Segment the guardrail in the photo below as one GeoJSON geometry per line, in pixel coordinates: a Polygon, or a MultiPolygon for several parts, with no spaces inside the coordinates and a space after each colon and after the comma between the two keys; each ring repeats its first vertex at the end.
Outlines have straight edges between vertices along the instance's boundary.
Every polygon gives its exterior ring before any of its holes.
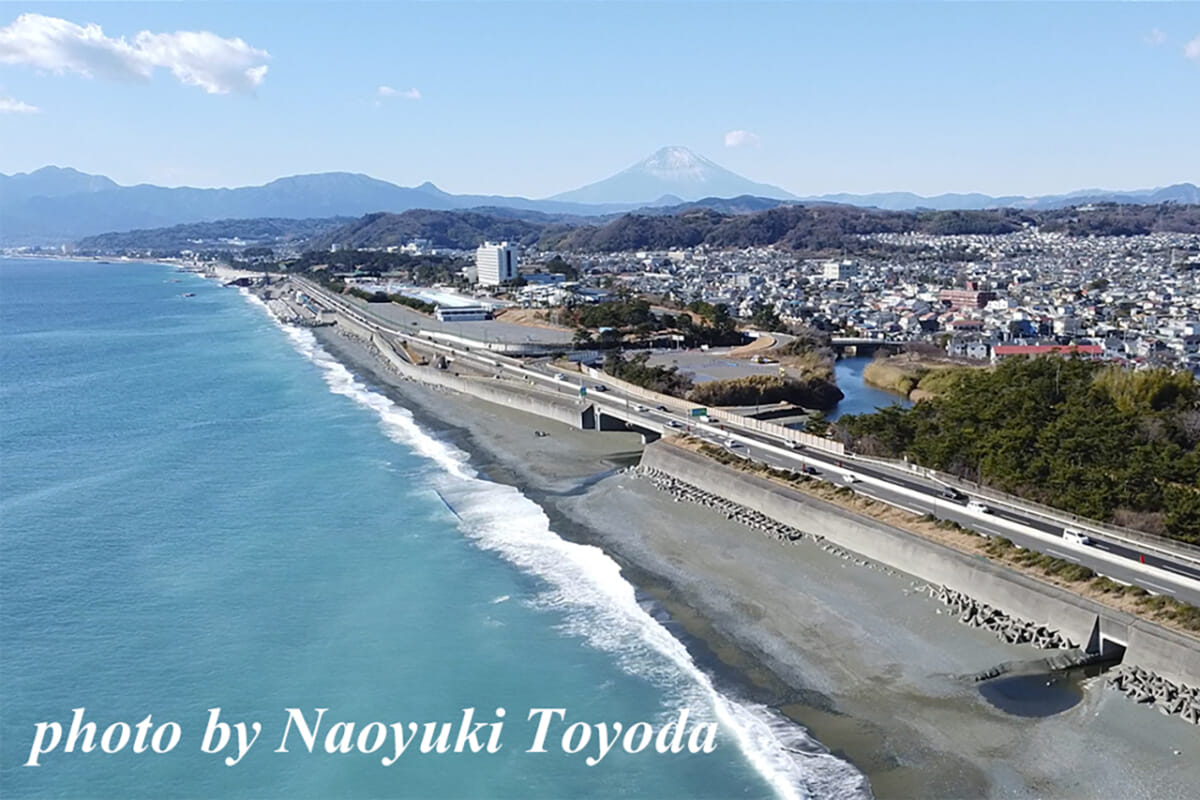
{"type": "MultiPolygon", "coordinates": [[[[768,435],[786,441],[790,441],[803,446],[840,456],[844,455],[845,449],[841,443],[789,428],[778,424],[740,415],[717,408],[709,408],[705,410],[710,418],[768,435]]],[[[615,377],[589,366],[581,365],[581,370],[588,376],[614,385],[628,394],[655,404],[669,405],[682,408],[690,413],[694,409],[706,408],[678,398],[649,390],[615,377]]]]}
{"type": "MultiPolygon", "coordinates": [[[[708,409],[708,417],[820,451],[898,470],[946,484],[969,489],[974,494],[1017,511],[1059,525],[1068,525],[1152,553],[1186,560],[1200,567],[1200,547],[1165,537],[1084,518],[1043,504],[1014,497],[968,480],[901,460],[847,454],[842,443],[772,423],[738,415],[719,409],[708,409]]],[[[616,386],[629,395],[656,404],[669,405],[689,411],[701,407],[678,398],[651,391],[585,365],[580,365],[581,373],[616,386]]],[[[342,301],[358,317],[376,316],[342,301]]],[[[395,331],[402,338],[412,337],[407,332],[395,331]]]]}
{"type": "Polygon", "coordinates": [[[1200,567],[1200,546],[1159,535],[1115,525],[1084,517],[1040,503],[1013,496],[975,482],[902,460],[850,455],[853,459],[892,468],[964,490],[1015,511],[1058,525],[1074,528],[1122,543],[1150,553],[1186,560],[1200,567]]]}
{"type": "Polygon", "coordinates": [[[789,428],[778,424],[739,415],[720,409],[710,409],[708,413],[710,417],[777,438],[834,455],[842,456],[846,453],[842,443],[789,428]]]}

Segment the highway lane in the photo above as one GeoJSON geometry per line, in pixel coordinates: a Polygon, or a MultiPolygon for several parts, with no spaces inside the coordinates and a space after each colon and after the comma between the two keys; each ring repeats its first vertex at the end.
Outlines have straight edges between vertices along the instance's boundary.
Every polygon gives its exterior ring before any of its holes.
{"type": "MultiPolygon", "coordinates": [[[[578,399],[580,386],[587,386],[589,399],[601,406],[616,406],[634,412],[644,406],[647,421],[666,429],[673,420],[681,426],[677,430],[700,436],[722,446],[729,435],[778,449],[783,443],[773,437],[736,426],[733,431],[723,424],[701,423],[687,415],[688,403],[664,401],[672,406],[664,412],[638,397],[627,394],[618,386],[601,379],[586,378],[573,373],[558,380],[556,368],[546,363],[531,363],[487,351],[461,348],[426,338],[418,332],[403,330],[361,306],[353,305],[310,285],[313,293],[355,317],[395,336],[444,352],[487,370],[511,371],[542,387],[578,399]],[[606,385],[606,391],[596,391],[597,385],[606,385]]],[[[807,462],[823,470],[852,470],[857,474],[907,490],[908,494],[873,485],[871,491],[880,492],[884,501],[921,508],[920,512],[955,520],[976,529],[1005,536],[1022,545],[1063,558],[1061,551],[1072,548],[1064,541],[1059,553],[1053,552],[1047,542],[1012,531],[1012,526],[1000,527],[966,514],[966,508],[940,496],[943,485],[896,469],[803,449],[781,455],[767,450],[755,453],[767,463],[792,470],[807,462]],[[924,496],[913,498],[911,492],[924,496]]],[[[1125,544],[1109,541],[1089,532],[1096,549],[1139,565],[1154,567],[1185,579],[1200,580],[1200,568],[1183,561],[1175,561],[1151,553],[1143,554],[1125,544]]],[[[1168,579],[1155,584],[1141,572],[1104,562],[1098,570],[1085,555],[1069,557],[1115,579],[1145,586],[1148,590],[1169,593],[1193,603],[1200,600],[1200,594],[1168,579]]],[[[1006,507],[992,508],[994,518],[1034,529],[1038,533],[1062,538],[1063,528],[1037,516],[1021,514],[1006,507]]]]}
{"type": "Polygon", "coordinates": [[[1152,555],[1144,555],[1126,546],[1093,537],[1090,548],[1068,542],[1062,538],[1063,529],[1038,520],[1039,525],[1025,525],[1028,518],[1012,513],[998,513],[990,505],[988,514],[970,512],[966,507],[967,498],[956,501],[941,496],[942,484],[925,482],[908,477],[897,481],[891,471],[804,449],[779,453],[779,443],[756,432],[740,430],[735,433],[720,426],[693,424],[691,418],[680,418],[680,412],[664,412],[628,397],[617,389],[610,390],[608,399],[628,403],[632,409],[644,407],[647,421],[670,425],[671,420],[681,425],[680,432],[688,432],[725,448],[735,438],[752,441],[729,449],[775,467],[797,470],[809,465],[821,471],[821,477],[836,483],[846,483],[842,476],[849,471],[861,476],[871,476],[894,487],[909,490],[905,492],[874,485],[867,488],[858,482],[854,489],[893,505],[951,520],[989,535],[1004,536],[1020,546],[1087,566],[1100,574],[1125,583],[1133,583],[1157,594],[1167,594],[1193,604],[1200,604],[1199,570],[1152,555]],[[1145,567],[1154,567],[1170,574],[1149,576],[1145,567]],[[1045,540],[1048,535],[1061,540],[1057,546],[1045,540]],[[756,447],[754,439],[770,445],[771,449],[756,447]],[[1113,562],[1117,558],[1129,561],[1128,565],[1113,562]],[[1109,558],[1092,553],[1092,549],[1105,553],[1109,558]],[[1033,529],[1023,533],[1022,527],[1033,529]]]}
{"type": "MultiPolygon", "coordinates": [[[[748,450],[756,459],[780,468],[797,469],[807,463],[836,475],[848,470],[863,476],[869,476],[923,495],[917,498],[871,487],[875,491],[882,491],[889,496],[879,498],[896,505],[918,506],[920,513],[929,513],[993,535],[1005,536],[1019,545],[1088,566],[1098,573],[1126,583],[1134,583],[1156,593],[1167,594],[1200,605],[1200,592],[1184,584],[1177,584],[1166,575],[1155,582],[1132,564],[1155,567],[1186,579],[1200,580],[1200,568],[1152,554],[1144,554],[1131,547],[1091,535],[1092,547],[1130,562],[1130,568],[1082,555],[1064,555],[1062,551],[1072,547],[1064,540],[1056,553],[1046,541],[1018,532],[1011,526],[1000,527],[974,515],[966,515],[966,499],[956,502],[942,496],[943,484],[859,461],[834,457],[830,454],[801,449],[782,456],[752,449],[748,450]]],[[[674,430],[699,435],[714,444],[726,446],[725,424],[703,425],[686,414],[687,405],[681,403],[674,409],[662,410],[622,391],[619,386],[609,385],[605,393],[596,392],[597,380],[572,375],[565,381],[557,381],[563,392],[577,394],[580,386],[588,386],[591,397],[600,403],[615,402],[632,411],[644,407],[647,421],[669,426],[672,420],[681,426],[674,430]],[[705,427],[717,429],[718,433],[706,432],[705,427]]],[[[1015,523],[1062,540],[1064,528],[1040,519],[989,505],[990,517],[1015,523]]],[[[779,448],[781,442],[759,432],[739,429],[735,435],[779,448]]]]}
{"type": "MultiPolygon", "coordinates": [[[[951,503],[950,499],[941,497],[943,484],[851,458],[838,459],[830,455],[804,449],[796,451],[798,460],[801,453],[807,452],[809,459],[815,458],[829,464],[838,464],[859,474],[876,478],[927,495],[933,503],[951,503]]],[[[1089,529],[1087,533],[1097,548],[1136,562],[1158,567],[1195,580],[1200,580],[1200,567],[1186,561],[1174,560],[1155,553],[1140,550],[1133,546],[1103,538],[1103,534],[1089,529]]],[[[987,505],[993,515],[1061,538],[1065,529],[1073,526],[1069,524],[1056,525],[1038,516],[1024,515],[1007,508],[993,504],[988,498],[980,496],[979,500],[987,505]]],[[[755,431],[739,430],[739,435],[767,444],[779,446],[779,441],[755,431]]]]}
{"type": "MultiPolygon", "coordinates": [[[[930,514],[941,519],[950,520],[989,536],[1003,536],[1021,547],[1087,566],[1097,573],[1123,583],[1139,585],[1156,594],[1165,594],[1195,605],[1200,605],[1200,588],[1165,577],[1149,576],[1139,570],[1140,564],[1134,559],[1128,567],[1088,552],[1089,548],[1069,545],[1064,541],[1061,547],[1049,544],[1038,536],[1020,532],[1007,525],[968,512],[965,504],[938,497],[916,497],[882,486],[847,481],[844,476],[845,471],[859,471],[826,467],[811,458],[805,460],[819,472],[815,477],[837,485],[850,486],[858,493],[917,514],[930,514]]],[[[775,454],[752,446],[739,446],[731,449],[773,467],[795,469],[795,464],[775,454]]],[[[1101,547],[1096,550],[1113,551],[1101,547]]]]}

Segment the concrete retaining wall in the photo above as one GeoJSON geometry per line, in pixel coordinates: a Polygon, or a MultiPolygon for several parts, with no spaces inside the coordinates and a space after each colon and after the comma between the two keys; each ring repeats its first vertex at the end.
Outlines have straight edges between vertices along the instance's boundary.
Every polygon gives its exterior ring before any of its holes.
{"type": "Polygon", "coordinates": [[[745,427],[774,437],[792,441],[809,448],[840,456],[845,454],[844,444],[836,441],[789,428],[779,424],[740,415],[720,409],[709,409],[708,414],[711,418],[745,427]]]}
{"type": "Polygon", "coordinates": [[[591,404],[580,401],[573,401],[558,397],[539,394],[534,390],[508,388],[502,382],[486,378],[455,375],[452,371],[410,364],[394,347],[387,338],[371,331],[343,315],[338,315],[338,328],[364,341],[375,350],[391,370],[404,377],[415,381],[456,391],[493,403],[560,422],[574,428],[594,428],[594,413],[591,404]]]}
{"type": "MultiPolygon", "coordinates": [[[[841,456],[845,454],[845,448],[840,442],[792,429],[782,425],[737,414],[717,408],[707,408],[707,415],[712,419],[730,423],[778,438],[795,442],[803,446],[841,456]]],[[[636,385],[614,377],[598,369],[581,364],[581,371],[590,377],[613,384],[629,395],[643,399],[652,404],[685,408],[689,413],[694,409],[704,408],[694,403],[675,397],[645,389],[636,385]]]]}
{"type": "Polygon", "coordinates": [[[344,314],[336,314],[336,324],[338,328],[364,341],[370,341],[373,335],[371,330],[344,314]]]}
{"type": "Polygon", "coordinates": [[[1014,616],[1053,627],[1081,647],[1098,647],[1100,635],[1111,635],[1127,644],[1126,661],[1153,671],[1169,680],[1195,685],[1200,682],[1200,642],[1098,604],[1080,596],[896,528],[851,513],[832,504],[753,475],[727,468],[701,455],[661,441],[645,448],[641,466],[662,471],[701,489],[721,495],[807,533],[819,535],[838,545],[927,581],[959,591],[1014,616]]]}
{"type": "MultiPolygon", "coordinates": [[[[1142,668],[1174,682],[1196,687],[1200,686],[1200,650],[1194,640],[1183,634],[1166,629],[1140,618],[1132,618],[1127,627],[1127,648],[1125,662],[1142,668]]],[[[1102,621],[1103,628],[1108,618],[1102,621]]]]}

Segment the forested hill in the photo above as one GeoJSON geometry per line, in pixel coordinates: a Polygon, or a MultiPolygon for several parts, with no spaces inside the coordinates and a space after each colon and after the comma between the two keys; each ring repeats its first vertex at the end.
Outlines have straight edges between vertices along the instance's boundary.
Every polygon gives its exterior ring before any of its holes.
{"type": "Polygon", "coordinates": [[[878,233],[975,234],[1001,234],[1014,232],[1032,224],[1045,231],[1060,231],[1072,235],[1131,235],[1165,232],[1200,233],[1200,205],[1163,204],[1154,206],[1103,206],[1087,210],[1071,209],[1037,212],[1015,210],[894,212],[835,205],[802,205],[784,206],[750,214],[728,215],[705,209],[690,211],[671,216],[647,216],[627,214],[603,226],[586,226],[572,229],[555,242],[542,242],[564,249],[588,251],[609,251],[690,247],[702,244],[718,247],[780,246],[799,251],[818,251],[844,247],[851,236],[878,233]]]}
{"type": "Polygon", "coordinates": [[[677,213],[647,212],[614,216],[598,223],[592,218],[501,208],[465,210],[412,210],[401,213],[374,213],[338,226],[329,220],[232,220],[92,237],[79,242],[79,249],[90,252],[117,252],[134,249],[213,249],[210,243],[225,237],[254,241],[272,235],[293,241],[303,238],[305,249],[327,250],[333,245],[356,249],[398,246],[420,238],[437,247],[472,249],[484,241],[508,241],[550,249],[598,252],[684,248],[703,244],[715,247],[781,246],[801,253],[860,249],[855,236],[874,233],[1001,234],[1018,231],[1029,225],[1074,236],[1134,235],[1158,232],[1200,233],[1200,205],[1163,204],[1153,205],[1104,205],[1045,211],[1002,209],[971,211],[888,211],[833,204],[796,204],[745,213],[732,213],[703,206],[683,206],[677,213]]]}
{"type": "Polygon", "coordinates": [[[235,242],[250,245],[274,247],[311,240],[354,221],[349,218],[334,217],[318,219],[289,219],[267,218],[233,219],[185,224],[161,228],[102,234],[84,238],[76,243],[76,250],[82,253],[120,253],[132,250],[152,250],[158,252],[200,251],[226,249],[236,246],[235,242]]]}
{"type": "Polygon", "coordinates": [[[315,240],[314,247],[324,248],[331,244],[360,248],[398,245],[419,237],[443,247],[471,248],[486,240],[507,240],[549,249],[601,252],[682,248],[705,244],[716,247],[778,246],[799,251],[834,250],[845,246],[852,236],[861,234],[915,232],[931,234],[1001,234],[1015,232],[1029,225],[1073,235],[1133,235],[1164,231],[1200,234],[1200,205],[1163,204],[1150,206],[1106,205],[1085,210],[1073,209],[1034,212],[1014,210],[896,212],[829,204],[786,205],[750,213],[725,213],[709,208],[687,208],[676,214],[649,213],[624,214],[603,224],[582,224],[579,218],[525,213],[498,215],[492,211],[410,211],[400,214],[372,214],[315,240]]]}
{"type": "Polygon", "coordinates": [[[546,236],[561,236],[577,220],[532,212],[515,212],[507,208],[466,211],[411,210],[399,214],[379,213],[367,215],[313,240],[311,249],[328,249],[330,244],[355,249],[396,246],[405,244],[415,239],[426,239],[434,246],[470,250],[485,241],[507,241],[530,245],[539,243],[546,236]]]}

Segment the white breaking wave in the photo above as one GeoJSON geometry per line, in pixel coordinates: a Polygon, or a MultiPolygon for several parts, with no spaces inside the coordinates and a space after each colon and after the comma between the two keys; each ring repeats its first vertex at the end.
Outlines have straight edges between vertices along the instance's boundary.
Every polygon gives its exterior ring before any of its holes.
{"type": "Polygon", "coordinates": [[[243,289],[242,294],[263,308],[284,331],[298,352],[320,367],[331,391],[377,413],[386,436],[436,463],[444,472],[437,488],[459,517],[459,528],[482,547],[499,552],[508,561],[552,587],[538,598],[536,605],[557,611],[566,618],[565,630],[614,655],[623,669],[673,692],[695,712],[706,706],[748,761],[781,798],[869,798],[864,777],[848,763],[831,755],[802,729],[763,705],[735,702],[717,691],[709,675],[697,667],[684,645],[637,603],[634,587],[620,575],[620,566],[597,547],[566,541],[553,532],[543,510],[513,487],[482,479],[469,464],[468,454],[425,433],[408,411],[356,379],[348,369],[320,347],[310,331],[281,323],[257,297],[243,289]]]}

